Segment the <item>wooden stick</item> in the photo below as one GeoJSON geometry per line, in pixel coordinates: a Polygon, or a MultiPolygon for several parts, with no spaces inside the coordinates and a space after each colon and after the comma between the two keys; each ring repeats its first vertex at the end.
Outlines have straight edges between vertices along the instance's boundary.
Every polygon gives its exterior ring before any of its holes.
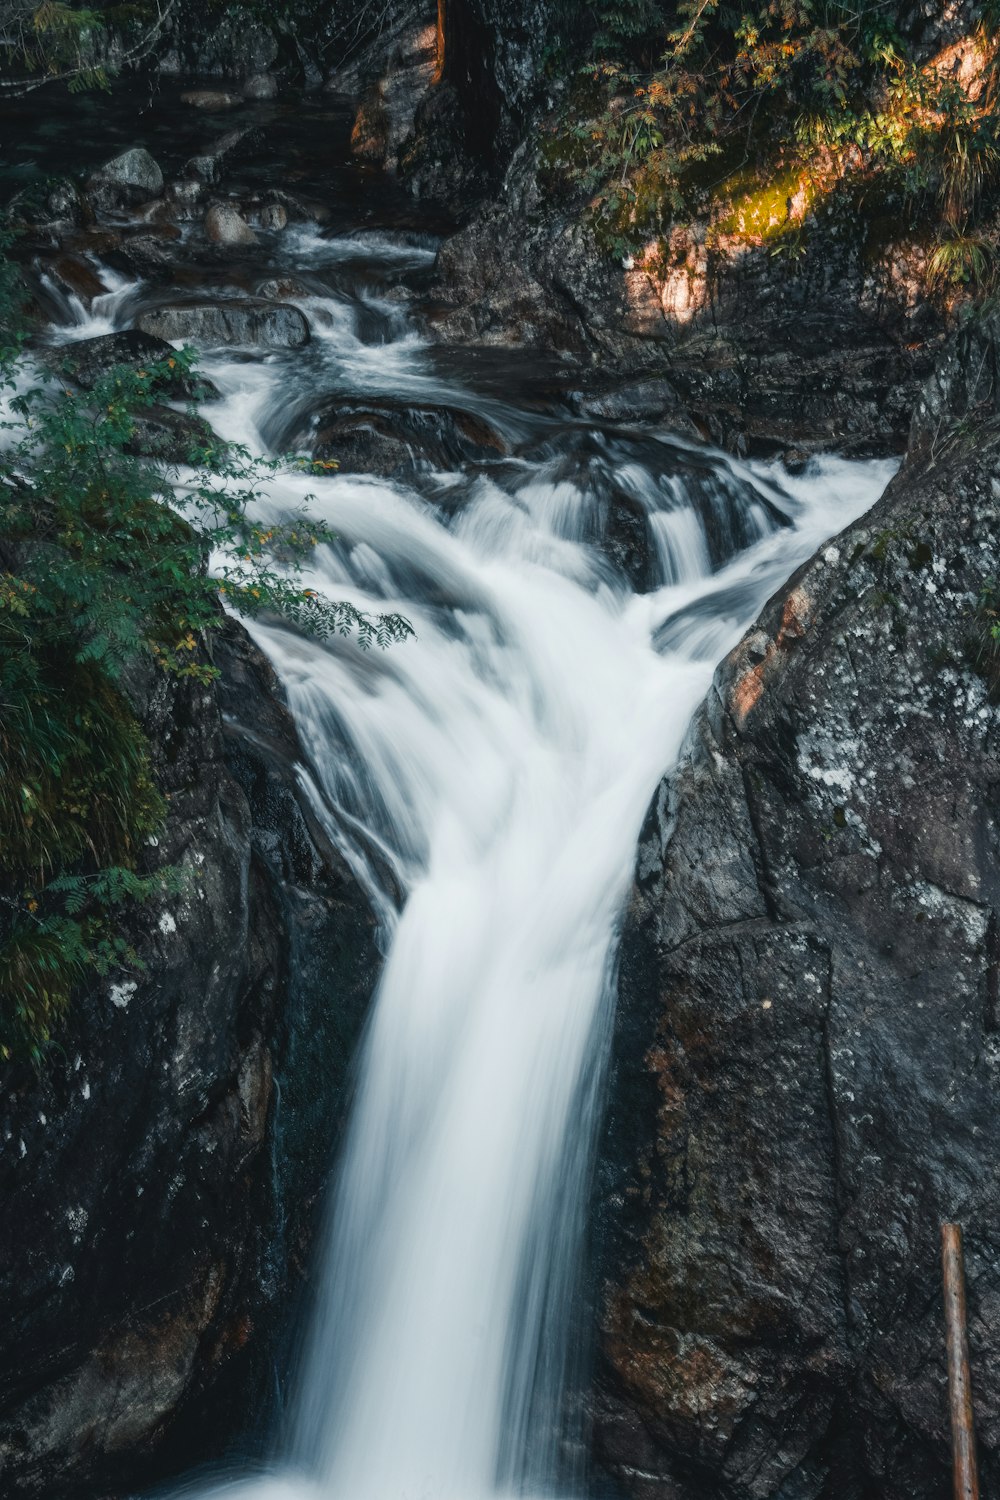
{"type": "Polygon", "coordinates": [[[977,1468],[974,1422],[968,1346],[962,1234],[960,1225],[945,1223],[941,1229],[949,1395],[951,1419],[955,1500],[980,1500],[977,1468]]]}

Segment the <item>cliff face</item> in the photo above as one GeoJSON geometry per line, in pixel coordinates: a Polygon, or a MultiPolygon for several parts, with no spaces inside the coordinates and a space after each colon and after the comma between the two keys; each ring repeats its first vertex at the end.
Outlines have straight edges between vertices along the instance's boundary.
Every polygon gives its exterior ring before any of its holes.
{"type": "Polygon", "coordinates": [[[501,157],[508,153],[537,97],[539,67],[552,31],[554,6],[530,0],[444,0],[445,53],[444,76],[463,95],[474,143],[483,155],[501,157]]]}
{"type": "Polygon", "coordinates": [[[188,872],[185,894],[136,915],[134,931],[146,970],[94,989],[75,1004],[56,1057],[40,1077],[7,1071],[2,1110],[0,1281],[7,1333],[0,1370],[0,1462],[5,1496],[71,1497],[155,1478],[236,1434],[273,1378],[273,1355],[303,1276],[333,1142],[343,1110],[347,1063],[377,970],[373,919],[360,889],[298,801],[293,766],[301,754],[274,675],[239,626],[226,624],[213,647],[223,678],[212,690],[151,677],[136,689],[154,743],[171,814],[153,859],[188,872]],[[309,1087],[316,1072],[325,1079],[323,1091],[309,1087]]]}
{"type": "Polygon", "coordinates": [[[905,243],[874,251],[863,225],[848,226],[834,209],[819,215],[811,230],[810,253],[803,261],[777,259],[766,246],[745,246],[730,254],[710,249],[708,221],[679,226],[670,237],[670,267],[617,260],[598,244],[583,203],[556,192],[533,147],[527,144],[509,168],[500,194],[442,247],[433,333],[446,341],[556,349],[580,365],[584,393],[602,395],[639,381],[659,380],[660,401],[650,409],[648,383],[635,411],[676,425],[678,411],[707,440],[741,454],[834,451],[862,456],[903,451],[914,402],[933,365],[943,325],[939,310],[917,292],[922,272],[921,251],[905,243]]]}
{"type": "MultiPolygon", "coordinates": [[[[579,138],[581,104],[569,104],[569,79],[546,79],[540,59],[561,31],[579,41],[582,27],[552,2],[526,19],[516,0],[455,0],[477,28],[476,52],[498,83],[466,73],[455,77],[469,110],[502,93],[504,121],[531,119],[519,132],[489,124],[504,171],[486,200],[474,196],[482,183],[453,172],[456,134],[444,129],[444,100],[432,96],[418,130],[414,186],[444,196],[464,226],[442,249],[433,329],[443,340],[560,350],[583,367],[587,392],[651,377],[664,381],[660,415],[682,410],[705,438],[740,454],[830,450],[859,454],[904,452],[910,414],[935,359],[957,289],[945,290],[933,259],[937,209],[930,205],[916,218],[887,178],[827,171],[818,157],[803,176],[784,178],[781,160],[746,174],[718,167],[687,200],[690,208],[663,228],[638,232],[626,257],[612,224],[598,228],[590,207],[595,188],[579,138]]],[[[954,49],[977,35],[981,9],[965,2],[951,7],[899,5],[893,20],[915,66],[954,69],[954,49]]]]}
{"type": "Polygon", "coordinates": [[[621,1009],[596,1218],[603,1241],[602,1357],[596,1400],[600,1458],[638,1496],[675,1500],[785,1496],[929,1500],[949,1487],[938,1225],[953,1218],[966,1228],[973,1364],[984,1486],[997,1486],[1000,1423],[995,1372],[1000,1356],[998,966],[1000,724],[997,655],[982,594],[995,580],[1000,499],[1000,323],[966,328],[937,371],[917,410],[907,462],[878,506],[795,575],[720,669],[680,772],[662,787],[645,827],[621,954],[621,1009]]]}

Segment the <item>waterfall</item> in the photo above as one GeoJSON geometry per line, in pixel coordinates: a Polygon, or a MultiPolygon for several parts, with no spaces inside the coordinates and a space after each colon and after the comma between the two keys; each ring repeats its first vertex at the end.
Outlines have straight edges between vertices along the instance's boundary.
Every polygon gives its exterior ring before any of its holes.
{"type": "Polygon", "coordinates": [[[573,1488],[578,1480],[562,1467],[561,1397],[573,1351],[567,1345],[588,1179],[613,1011],[615,938],[643,817],[657,783],[675,761],[715,665],[785,576],[878,497],[892,465],[818,460],[798,479],[650,431],[605,430],[563,415],[538,413],[444,375],[385,289],[396,271],[429,252],[288,232],[281,269],[313,278],[301,303],[315,334],[306,352],[251,361],[215,351],[203,362],[221,397],[204,411],[220,434],[262,452],[280,445],[322,392],[365,392],[454,407],[490,422],[509,452],[487,462],[417,471],[405,481],[286,472],[268,481],[259,505],[279,519],[314,494],[313,510],[338,536],[312,559],[307,583],[372,611],[396,609],[412,622],[416,638],[386,652],[362,652],[352,640],[313,641],[271,623],[250,627],[283,680],[310,764],[303,772],[321,814],[370,892],[387,930],[387,957],[363,1047],[356,1104],[333,1188],[319,1299],[290,1424],[269,1473],[237,1476],[210,1490],[278,1500],[463,1500],[573,1488]],[[634,589],[609,539],[624,514],[646,535],[648,588],[634,589]]]}

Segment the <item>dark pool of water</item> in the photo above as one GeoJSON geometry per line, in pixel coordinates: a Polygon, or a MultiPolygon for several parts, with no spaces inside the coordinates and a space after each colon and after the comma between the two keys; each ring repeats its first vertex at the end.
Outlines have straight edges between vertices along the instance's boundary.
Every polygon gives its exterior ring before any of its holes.
{"type": "MultiPolygon", "coordinates": [[[[114,155],[135,146],[146,147],[159,162],[167,179],[182,176],[188,159],[207,150],[221,134],[251,126],[257,138],[226,170],[226,193],[276,187],[323,200],[331,211],[331,226],[343,233],[359,227],[412,227],[442,233],[451,227],[439,210],[416,201],[404,187],[378,170],[358,163],[349,150],[354,108],[345,97],[320,91],[287,90],[276,100],[245,104],[218,112],[201,111],[181,102],[181,96],[199,81],[150,77],[114,80],[109,91],[93,90],[73,95],[61,84],[46,85],[21,100],[0,104],[0,204],[27,185],[58,175],[83,177],[114,155]]],[[[204,79],[203,86],[218,90],[226,85],[204,79]]]]}

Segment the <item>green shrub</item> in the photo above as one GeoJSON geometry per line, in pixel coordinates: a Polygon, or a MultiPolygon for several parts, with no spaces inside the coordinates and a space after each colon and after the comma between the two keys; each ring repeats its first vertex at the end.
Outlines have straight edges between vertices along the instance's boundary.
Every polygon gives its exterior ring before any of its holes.
{"type": "Polygon", "coordinates": [[[127,670],[143,656],[168,675],[209,683],[215,676],[204,641],[220,618],[220,593],[243,614],[276,613],[317,634],[353,632],[364,646],[404,640],[411,628],[400,616],[370,616],[303,586],[301,564],[331,534],[305,512],[278,527],[253,520],[258,486],[283,465],[256,461],[234,445],[195,446],[181,514],[167,473],[128,453],[138,419],[153,401],[182,386],[193,361],[184,353],[144,370],[114,369],[83,396],[60,380],[31,379],[17,328],[16,276],[0,255],[0,394],[6,392],[8,415],[0,425],[0,725],[0,846],[5,851],[0,886],[0,1058],[40,1057],[81,978],[137,962],[121,923],[126,908],[177,883],[170,870],[146,878],[137,873],[143,848],[162,826],[166,808],[155,779],[151,748],[127,690],[127,670]]]}
{"type": "Polygon", "coordinates": [[[928,274],[933,285],[946,290],[969,289],[978,295],[987,295],[996,288],[999,268],[997,246],[985,235],[948,230],[935,246],[928,263],[928,274]]]}
{"type": "Polygon", "coordinates": [[[726,197],[731,176],[754,176],[761,191],[777,176],[795,171],[824,189],[847,176],[875,182],[909,205],[909,217],[967,232],[991,204],[1000,175],[998,56],[995,37],[985,21],[967,40],[980,58],[980,76],[974,98],[948,65],[936,70],[915,60],[897,29],[892,6],[867,7],[827,0],[761,0],[743,7],[716,0],[683,0],[670,5],[649,0],[593,0],[594,42],[587,71],[597,90],[596,102],[580,118],[577,95],[550,131],[545,158],[589,194],[595,223],[610,248],[625,254],[726,197]]]}

